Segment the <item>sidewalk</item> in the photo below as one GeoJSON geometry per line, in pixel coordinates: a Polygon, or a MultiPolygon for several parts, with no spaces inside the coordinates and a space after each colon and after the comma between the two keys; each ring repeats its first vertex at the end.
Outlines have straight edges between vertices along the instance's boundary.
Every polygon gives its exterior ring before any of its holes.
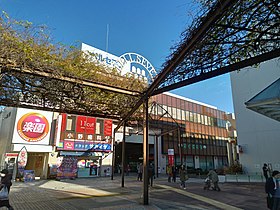
{"type": "Polygon", "coordinates": [[[11,189],[10,198],[10,202],[16,210],[83,210],[96,209],[109,210],[113,209],[122,210],[129,209],[138,210],[181,209],[190,209],[194,210],[211,209],[225,209],[229,210],[248,209],[266,209],[264,188],[262,183],[220,183],[221,192],[203,190],[203,179],[189,179],[187,182],[187,189],[184,190],[179,187],[179,180],[175,183],[168,183],[165,175],[154,180],[154,186],[149,188],[149,205],[142,205],[143,201],[142,188],[143,190],[143,182],[136,181],[136,176],[125,176],[125,187],[121,187],[121,176],[116,176],[112,181],[110,177],[86,178],[79,178],[75,180],[64,180],[60,181],[50,180],[42,180],[29,183],[15,182],[11,189]]]}

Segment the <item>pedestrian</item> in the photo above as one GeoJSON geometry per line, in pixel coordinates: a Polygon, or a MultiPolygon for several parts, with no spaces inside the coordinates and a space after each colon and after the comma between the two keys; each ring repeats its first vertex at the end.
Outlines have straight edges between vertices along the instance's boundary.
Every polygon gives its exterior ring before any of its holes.
{"type": "Polygon", "coordinates": [[[220,191],[219,184],[218,186],[219,179],[217,174],[216,171],[211,169],[207,175],[212,182],[214,186],[213,189],[213,190],[220,191]]]}
{"type": "Polygon", "coordinates": [[[180,170],[179,168],[179,173],[181,184],[180,183],[181,188],[186,189],[186,182],[188,178],[187,173],[185,166],[186,165],[181,165],[180,170]]]}
{"type": "MultiPolygon", "coordinates": [[[[12,186],[12,181],[11,183],[12,178],[12,174],[9,173],[7,169],[4,169],[0,172],[1,176],[1,181],[0,190],[2,190],[2,188],[6,187],[8,191],[8,195],[9,194],[11,186],[12,186]]],[[[10,204],[9,202],[9,198],[1,200],[0,201],[0,207],[6,207],[10,210],[13,210],[13,208],[10,204]]]]}
{"type": "Polygon", "coordinates": [[[167,166],[167,168],[168,182],[171,182],[172,174],[172,168],[170,164],[167,166]]]}
{"type": "Polygon", "coordinates": [[[125,169],[126,173],[126,176],[129,176],[130,169],[130,165],[128,163],[125,169]]]}
{"type": "Polygon", "coordinates": [[[263,175],[265,178],[267,182],[268,177],[268,173],[269,171],[268,166],[265,162],[262,168],[263,172],[263,175]]]}
{"type": "Polygon", "coordinates": [[[176,182],[177,170],[175,169],[178,169],[174,166],[172,166],[172,180],[175,184],[176,182]]]}
{"type": "Polygon", "coordinates": [[[148,174],[149,184],[152,188],[153,184],[153,181],[155,173],[154,172],[154,168],[152,164],[153,163],[151,163],[148,168],[148,174]]]}
{"type": "Polygon", "coordinates": [[[138,166],[137,170],[138,174],[137,180],[140,181],[142,181],[143,167],[142,163],[141,162],[138,166]]]}
{"type": "Polygon", "coordinates": [[[265,191],[267,194],[267,207],[272,210],[275,210],[280,209],[280,189],[279,185],[280,177],[280,172],[276,170],[272,172],[272,176],[268,178],[265,184],[265,191]]]}

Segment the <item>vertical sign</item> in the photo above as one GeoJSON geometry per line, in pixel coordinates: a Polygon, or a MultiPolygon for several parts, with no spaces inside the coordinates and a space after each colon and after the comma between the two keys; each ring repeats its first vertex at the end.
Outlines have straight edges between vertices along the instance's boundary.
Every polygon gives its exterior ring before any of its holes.
{"type": "Polygon", "coordinates": [[[168,149],[168,164],[172,166],[174,166],[174,149],[168,149]]]}
{"type": "Polygon", "coordinates": [[[28,159],[27,150],[25,146],[19,151],[19,153],[17,158],[18,172],[20,176],[23,176],[24,170],[27,163],[27,157],[28,159]]]}

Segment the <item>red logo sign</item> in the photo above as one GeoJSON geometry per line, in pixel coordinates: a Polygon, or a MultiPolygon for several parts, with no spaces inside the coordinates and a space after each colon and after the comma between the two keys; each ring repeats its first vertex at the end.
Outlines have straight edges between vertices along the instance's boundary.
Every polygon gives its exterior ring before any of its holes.
{"type": "Polygon", "coordinates": [[[89,117],[83,116],[77,116],[76,128],[76,132],[84,133],[85,132],[87,134],[95,134],[95,130],[96,118],[89,117]]]}
{"type": "Polygon", "coordinates": [[[27,113],[20,118],[17,124],[17,131],[20,137],[24,140],[28,142],[38,142],[45,138],[47,135],[49,131],[49,124],[47,119],[42,115],[38,113],[27,113]]]}

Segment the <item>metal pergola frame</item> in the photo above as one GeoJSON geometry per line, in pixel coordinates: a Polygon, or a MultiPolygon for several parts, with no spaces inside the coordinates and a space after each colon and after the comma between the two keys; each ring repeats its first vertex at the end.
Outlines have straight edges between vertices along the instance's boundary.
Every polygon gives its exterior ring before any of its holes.
{"type": "MultiPolygon", "coordinates": [[[[148,101],[151,96],[220,75],[246,67],[267,60],[280,56],[280,31],[279,27],[280,23],[279,4],[277,0],[266,1],[258,0],[251,1],[233,0],[220,0],[215,2],[207,1],[210,6],[206,8],[200,17],[194,20],[193,24],[183,35],[182,42],[177,46],[172,54],[163,66],[161,71],[157,76],[154,81],[144,92],[140,93],[134,90],[120,88],[79,78],[74,79],[66,75],[56,77],[43,71],[39,72],[20,69],[20,70],[8,68],[1,66],[1,82],[6,78],[13,78],[6,84],[10,85],[14,78],[18,80],[18,93],[26,91],[25,81],[19,80],[25,78],[24,75],[32,79],[33,77],[46,78],[51,77],[49,85],[58,81],[65,84],[59,86],[60,94],[64,94],[62,98],[53,96],[52,100],[59,100],[61,104],[64,97],[69,99],[68,107],[57,107],[60,103],[53,103],[50,107],[40,105],[32,107],[35,108],[42,108],[54,111],[65,111],[85,115],[95,115],[120,120],[114,132],[116,132],[121,126],[125,126],[132,116],[142,104],[144,108],[143,117],[144,132],[143,133],[143,154],[144,152],[143,169],[144,178],[143,187],[143,205],[149,204],[148,191],[148,159],[149,155],[148,146],[148,101]],[[82,103],[86,98],[84,90],[90,92],[100,91],[100,94],[105,94],[117,93],[117,96],[124,100],[128,106],[125,110],[114,110],[116,105],[112,105],[113,101],[106,102],[96,100],[96,105],[92,104],[88,106],[82,103]],[[84,93],[77,96],[69,91],[76,90],[84,93]],[[81,99],[82,102],[77,103],[73,98],[81,99]],[[19,78],[20,73],[23,77],[19,78]]],[[[12,85],[8,87],[2,87],[2,90],[9,90],[0,97],[0,105],[8,105],[21,107],[26,107],[30,104],[18,100],[6,99],[12,89],[12,85]]],[[[46,89],[42,94],[40,91],[39,99],[45,101],[50,100],[44,93],[52,93],[46,89]]],[[[26,97],[27,102],[29,94],[34,94],[31,90],[39,88],[33,85],[26,97]]],[[[20,100],[20,95],[13,95],[20,100]]],[[[41,87],[42,92],[45,87],[41,87]]]]}

